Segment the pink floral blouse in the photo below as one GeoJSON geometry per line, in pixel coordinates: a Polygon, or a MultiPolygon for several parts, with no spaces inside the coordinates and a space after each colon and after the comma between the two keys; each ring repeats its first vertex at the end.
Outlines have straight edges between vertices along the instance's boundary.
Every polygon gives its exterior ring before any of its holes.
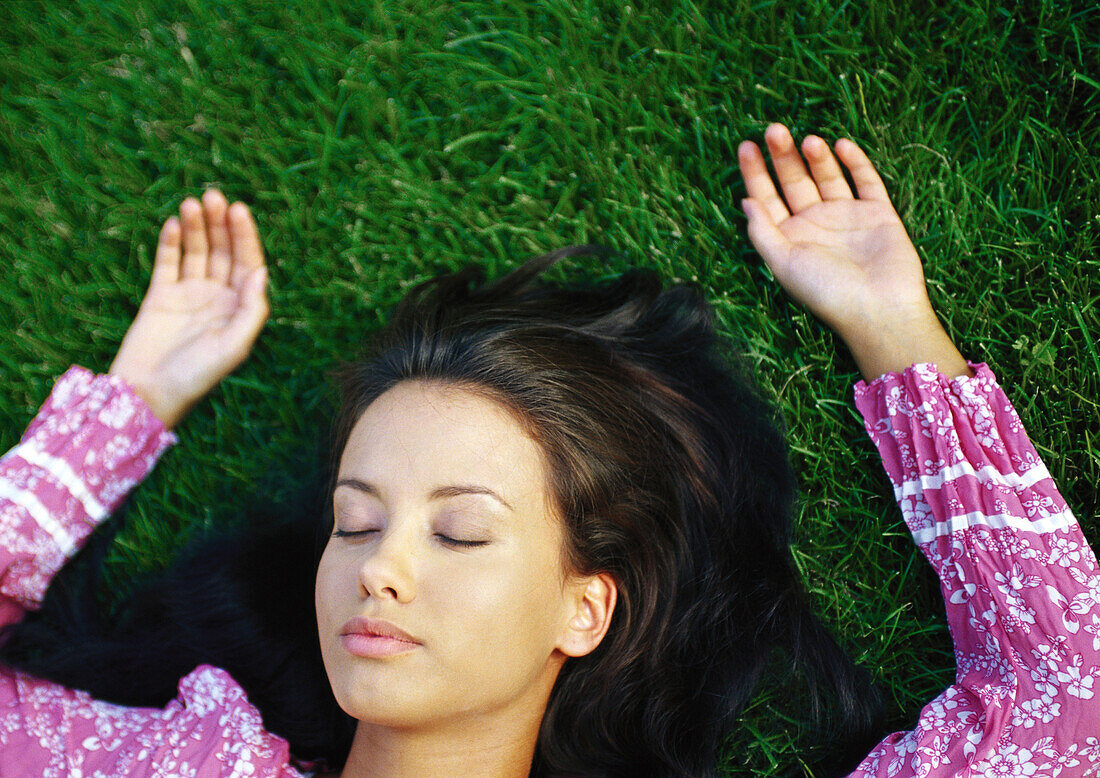
{"type": "MultiPolygon", "coordinates": [[[[852,775],[891,778],[969,776],[1072,778],[1100,775],[1100,631],[1100,575],[1094,555],[988,365],[970,362],[976,377],[947,378],[928,362],[855,385],[855,402],[890,477],[907,526],[941,580],[958,666],[956,682],[923,708],[914,730],[891,734],[870,753],[852,775]]],[[[0,459],[0,627],[40,604],[51,577],[177,440],[122,380],[74,366],[62,376],[19,444],[0,459]]],[[[178,696],[163,709],[129,708],[94,700],[86,694],[0,667],[0,778],[11,776],[303,776],[283,739],[264,730],[261,717],[229,674],[202,664],[180,681],[178,696]]]]}

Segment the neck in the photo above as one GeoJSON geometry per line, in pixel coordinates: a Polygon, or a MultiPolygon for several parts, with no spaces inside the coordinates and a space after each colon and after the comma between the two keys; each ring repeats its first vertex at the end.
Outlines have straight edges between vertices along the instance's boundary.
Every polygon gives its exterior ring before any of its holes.
{"type": "Polygon", "coordinates": [[[539,720],[530,721],[490,722],[478,719],[428,729],[408,730],[381,726],[359,721],[349,757],[339,778],[426,778],[434,776],[466,776],[482,778],[528,778],[537,740],[539,720]]]}

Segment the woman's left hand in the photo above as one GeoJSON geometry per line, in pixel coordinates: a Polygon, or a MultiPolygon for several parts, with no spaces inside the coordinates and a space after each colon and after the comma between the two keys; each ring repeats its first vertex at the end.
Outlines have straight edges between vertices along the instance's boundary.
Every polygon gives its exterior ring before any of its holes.
{"type": "Polygon", "coordinates": [[[267,273],[258,232],[247,207],[242,203],[229,204],[219,190],[205,191],[201,201],[187,197],[180,206],[180,219],[169,217],[161,231],[149,288],[135,319],[127,333],[108,372],[126,380],[169,430],[207,393],[246,359],[270,312],[265,292],[267,273]]]}
{"type": "Polygon", "coordinates": [[[772,123],[764,134],[777,176],[773,179],[756,144],[748,140],[739,145],[739,162],[749,197],[744,201],[750,239],[782,287],[843,338],[868,382],[885,372],[904,370],[912,362],[935,362],[942,371],[953,376],[974,375],[941,324],[928,297],[922,263],[870,159],[854,142],[843,138],[835,144],[836,157],[822,138],[808,135],[800,153],[787,127],[772,123]],[[849,186],[839,163],[851,174],[856,192],[849,186]]]}

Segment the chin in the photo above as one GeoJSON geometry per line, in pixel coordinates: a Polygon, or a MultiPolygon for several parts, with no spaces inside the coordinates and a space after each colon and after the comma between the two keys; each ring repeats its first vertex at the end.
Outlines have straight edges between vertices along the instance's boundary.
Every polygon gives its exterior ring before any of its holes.
{"type": "Polygon", "coordinates": [[[418,690],[425,688],[424,682],[414,683],[411,689],[407,679],[400,678],[398,673],[384,672],[395,668],[371,666],[359,667],[346,666],[330,668],[326,662],[326,667],[335,698],[341,709],[350,716],[360,721],[382,726],[403,728],[416,726],[426,723],[424,713],[426,701],[419,699],[418,690]]]}

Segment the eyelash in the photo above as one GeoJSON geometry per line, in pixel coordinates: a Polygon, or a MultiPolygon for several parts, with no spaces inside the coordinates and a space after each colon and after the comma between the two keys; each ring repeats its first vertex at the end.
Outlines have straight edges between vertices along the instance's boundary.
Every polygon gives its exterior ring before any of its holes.
{"type": "Polygon", "coordinates": [[[332,537],[356,537],[366,535],[378,530],[348,531],[336,529],[332,532],[332,537]]]}
{"type": "Polygon", "coordinates": [[[442,543],[449,546],[461,548],[473,548],[487,545],[488,541],[470,541],[454,539],[437,533],[436,535],[442,543]]]}
{"type": "MultiPolygon", "coordinates": [[[[441,542],[449,546],[463,548],[472,548],[487,545],[489,541],[472,541],[460,540],[436,533],[441,542]]],[[[348,531],[337,529],[332,532],[332,537],[359,537],[367,535],[378,531],[376,530],[348,531]]]]}

